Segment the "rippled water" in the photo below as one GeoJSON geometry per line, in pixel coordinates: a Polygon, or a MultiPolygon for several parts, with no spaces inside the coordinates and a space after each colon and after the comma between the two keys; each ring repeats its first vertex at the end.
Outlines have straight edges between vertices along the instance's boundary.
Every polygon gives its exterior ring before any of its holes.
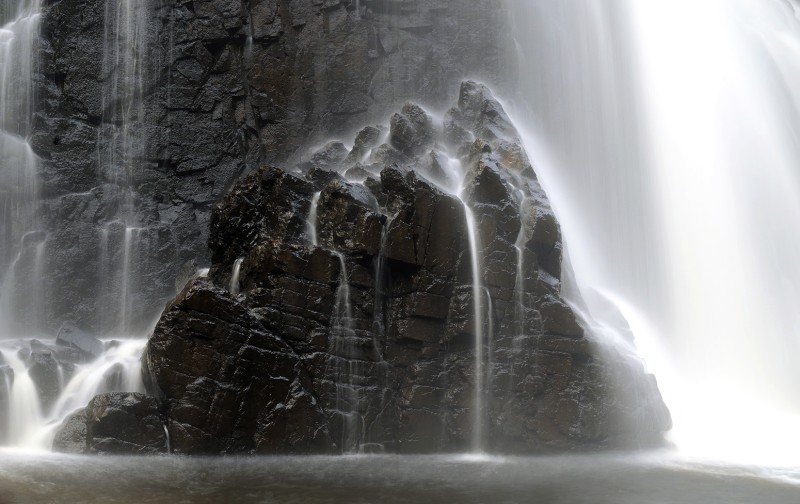
{"type": "Polygon", "coordinates": [[[204,459],[169,457],[139,458],[57,456],[0,452],[0,504],[70,503],[446,503],[627,504],[792,504],[800,501],[800,470],[785,471],[693,463],[664,453],[568,456],[525,458],[457,456],[379,456],[235,458],[204,459]]]}

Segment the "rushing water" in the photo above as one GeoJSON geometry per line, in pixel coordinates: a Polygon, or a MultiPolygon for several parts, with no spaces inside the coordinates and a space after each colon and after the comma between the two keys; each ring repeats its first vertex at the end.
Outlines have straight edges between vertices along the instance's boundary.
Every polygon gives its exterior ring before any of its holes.
{"type": "MultiPolygon", "coordinates": [[[[8,425],[8,440],[12,446],[37,450],[50,450],[55,432],[65,418],[74,411],[87,405],[94,396],[101,393],[121,391],[130,392],[143,392],[140,358],[145,345],[145,339],[137,339],[122,342],[111,340],[104,341],[105,350],[100,357],[88,363],[57,363],[57,382],[50,384],[52,376],[39,368],[37,377],[32,376],[35,359],[30,350],[38,345],[30,340],[12,340],[0,342],[0,357],[13,371],[12,387],[9,395],[8,422],[0,422],[8,425]],[[44,403],[44,397],[39,392],[43,382],[46,389],[55,388],[52,400],[44,403]],[[40,380],[38,388],[34,379],[40,380]]],[[[45,344],[53,347],[57,343],[53,341],[42,341],[39,345],[45,344]]],[[[38,350],[39,354],[49,356],[50,351],[38,350]]]]}
{"type": "Polygon", "coordinates": [[[800,375],[796,364],[800,353],[800,269],[794,266],[800,262],[800,170],[800,90],[800,26],[796,1],[760,0],[554,2],[537,0],[511,3],[520,88],[513,113],[528,130],[526,143],[560,219],[579,287],[594,318],[607,326],[630,324],[638,346],[657,377],[675,421],[674,438],[681,450],[715,458],[799,463],[800,439],[796,427],[800,410],[800,375]]]}

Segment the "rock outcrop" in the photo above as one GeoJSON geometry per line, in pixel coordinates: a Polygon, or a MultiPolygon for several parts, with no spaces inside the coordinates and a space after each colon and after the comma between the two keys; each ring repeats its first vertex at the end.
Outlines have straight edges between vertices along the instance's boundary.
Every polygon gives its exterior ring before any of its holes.
{"type": "Polygon", "coordinates": [[[562,245],[559,227],[514,127],[487,87],[472,81],[461,85],[458,104],[438,123],[418,105],[408,103],[390,119],[389,125],[362,129],[349,153],[329,144],[299,163],[293,173],[266,167],[245,178],[212,213],[210,243],[213,264],[208,279],[196,279],[168,306],[148,344],[144,360],[151,392],[161,400],[174,450],[181,453],[322,453],[378,449],[406,453],[483,449],[513,454],[658,444],[670,421],[652,377],[620,356],[608,359],[561,296],[562,245]]]}

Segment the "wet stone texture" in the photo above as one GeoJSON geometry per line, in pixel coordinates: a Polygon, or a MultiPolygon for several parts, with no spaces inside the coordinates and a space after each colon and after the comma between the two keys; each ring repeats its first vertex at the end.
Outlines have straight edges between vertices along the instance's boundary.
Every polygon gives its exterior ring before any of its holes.
{"type": "Polygon", "coordinates": [[[53,449],[58,452],[84,454],[113,454],[148,455],[168,452],[168,443],[163,417],[154,398],[134,393],[112,393],[95,396],[84,409],[79,410],[67,418],[54,437],[53,449]]]}
{"type": "Polygon", "coordinates": [[[213,264],[208,278],[192,280],[164,312],[143,357],[150,393],[159,398],[175,452],[193,454],[242,453],[435,452],[479,449],[509,453],[533,453],[654,445],[671,423],[652,376],[618,352],[599,347],[561,296],[562,245],[559,226],[512,124],[488,88],[472,81],[460,86],[458,102],[439,123],[418,106],[408,102],[385,124],[366,127],[356,134],[352,151],[327,143],[290,169],[262,168],[241,180],[212,213],[209,244],[213,264]],[[475,215],[482,327],[477,326],[467,213],[475,215]],[[476,367],[476,333],[481,335],[481,367],[476,367]],[[237,286],[232,285],[234,264],[240,263],[237,286]],[[475,442],[478,426],[484,435],[475,442]]]}
{"type": "MultiPolygon", "coordinates": [[[[501,0],[439,0],[413,1],[359,0],[143,0],[130,3],[130,19],[121,18],[122,4],[115,0],[44,1],[32,147],[40,159],[40,224],[47,243],[43,261],[48,327],[54,330],[66,320],[93,332],[143,331],[175,293],[176,279],[185,265],[208,266],[209,224],[213,208],[241,176],[265,165],[302,158],[308,145],[317,145],[333,135],[354,131],[364,123],[382,121],[395,105],[421,95],[430,106],[444,106],[457,92],[451,84],[465,74],[492,77],[502,63],[498,40],[501,0]],[[132,93],[123,87],[138,79],[139,89],[132,93]]],[[[347,156],[360,157],[359,151],[350,152],[339,142],[312,158],[320,169],[338,164],[347,156]]],[[[406,154],[420,146],[403,144],[402,134],[414,135],[413,117],[399,121],[398,146],[406,154]]],[[[359,139],[360,149],[371,149],[383,132],[367,130],[359,139]]],[[[18,271],[20,279],[31,273],[18,271]]]]}

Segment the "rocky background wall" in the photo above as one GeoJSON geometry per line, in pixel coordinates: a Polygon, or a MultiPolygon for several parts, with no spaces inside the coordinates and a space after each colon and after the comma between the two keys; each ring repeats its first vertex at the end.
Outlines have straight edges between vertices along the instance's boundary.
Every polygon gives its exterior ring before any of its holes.
{"type": "Polygon", "coordinates": [[[309,145],[337,136],[346,137],[359,125],[384,119],[390,108],[412,97],[435,109],[455,97],[461,76],[497,76],[500,60],[497,39],[499,30],[499,0],[145,0],[138,2],[107,2],[103,0],[47,0],[42,20],[42,47],[33,150],[41,157],[41,219],[48,234],[46,257],[47,328],[53,329],[66,320],[98,333],[142,331],[176,291],[176,276],[208,263],[207,241],[211,209],[241,175],[264,164],[295,158],[309,145]]]}

